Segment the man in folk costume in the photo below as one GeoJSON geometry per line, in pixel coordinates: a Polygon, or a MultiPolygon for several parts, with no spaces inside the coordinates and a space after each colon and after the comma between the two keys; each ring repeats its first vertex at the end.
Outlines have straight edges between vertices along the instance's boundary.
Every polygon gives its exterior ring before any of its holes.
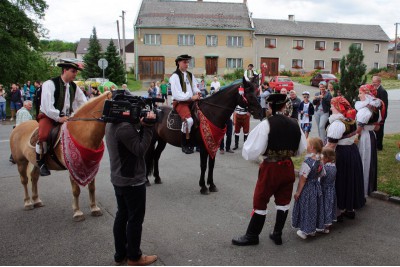
{"type": "Polygon", "coordinates": [[[282,245],[282,232],[288,213],[292,196],[293,186],[295,179],[294,166],[290,157],[301,155],[305,150],[307,146],[306,139],[297,122],[294,120],[284,115],[284,109],[288,100],[285,95],[279,94],[272,94],[267,99],[272,111],[272,116],[264,120],[251,131],[242,151],[242,156],[247,160],[257,160],[259,155],[263,155],[264,159],[259,168],[259,174],[253,198],[253,210],[251,219],[245,235],[239,237],[232,240],[232,244],[240,246],[255,245],[259,244],[259,234],[261,233],[265,220],[267,212],[267,204],[272,196],[274,195],[277,212],[275,226],[270,238],[278,245],[282,245]]]}
{"type": "Polygon", "coordinates": [[[253,77],[258,75],[256,71],[253,70],[253,64],[249,64],[248,67],[248,69],[244,72],[244,76],[246,80],[246,81],[250,82],[253,77]]]}
{"type": "Polygon", "coordinates": [[[46,176],[51,174],[45,163],[45,155],[47,151],[47,140],[51,130],[57,123],[61,124],[67,121],[71,115],[78,107],[87,102],[87,100],[82,90],[77,90],[77,85],[73,82],[77,74],[78,70],[82,70],[76,63],[64,61],[56,65],[62,68],[61,76],[45,81],[42,88],[40,108],[40,112],[37,118],[39,125],[39,137],[38,142],[36,145],[36,152],[37,162],[40,169],[40,176],[46,176]]]}
{"type": "Polygon", "coordinates": [[[250,118],[251,116],[249,112],[247,107],[242,107],[238,105],[237,105],[234,112],[234,127],[235,141],[235,145],[233,149],[234,150],[238,149],[239,145],[239,140],[241,128],[243,128],[244,140],[243,142],[246,142],[249,133],[250,125],[250,118]]]}
{"type": "Polygon", "coordinates": [[[170,78],[171,90],[172,95],[173,99],[173,107],[180,116],[183,122],[181,130],[182,132],[182,152],[189,154],[193,153],[193,147],[190,143],[190,132],[193,125],[193,121],[190,110],[190,105],[192,102],[200,99],[200,95],[201,93],[197,85],[197,81],[192,73],[187,71],[191,57],[186,54],[177,57],[175,61],[177,68],[170,78]]]}

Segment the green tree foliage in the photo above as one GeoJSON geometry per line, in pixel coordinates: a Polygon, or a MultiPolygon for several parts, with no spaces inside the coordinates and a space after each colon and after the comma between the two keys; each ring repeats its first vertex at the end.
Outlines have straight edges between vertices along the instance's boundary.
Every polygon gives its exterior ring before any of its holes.
{"type": "Polygon", "coordinates": [[[81,73],[83,78],[85,79],[95,77],[102,77],[102,71],[98,65],[98,62],[101,57],[102,59],[101,47],[100,43],[97,37],[96,29],[94,26],[92,34],[89,41],[88,53],[84,55],[83,59],[85,66],[84,70],[81,73]]]}
{"type": "Polygon", "coordinates": [[[125,78],[126,72],[125,72],[122,60],[117,51],[117,49],[112,40],[110,40],[110,42],[107,48],[105,55],[105,57],[108,62],[108,66],[105,70],[105,76],[111,81],[117,84],[122,84],[126,82],[125,78]]]}
{"type": "Polygon", "coordinates": [[[75,53],[77,48],[78,42],[73,43],[71,42],[66,42],[59,40],[40,40],[40,47],[42,51],[49,52],[65,52],[70,51],[75,53]]]}
{"type": "Polygon", "coordinates": [[[345,98],[352,104],[354,104],[358,95],[358,90],[361,85],[366,83],[366,72],[367,66],[363,62],[364,56],[362,50],[353,44],[349,49],[349,53],[341,59],[340,63],[341,77],[339,83],[340,89],[345,98]]]}

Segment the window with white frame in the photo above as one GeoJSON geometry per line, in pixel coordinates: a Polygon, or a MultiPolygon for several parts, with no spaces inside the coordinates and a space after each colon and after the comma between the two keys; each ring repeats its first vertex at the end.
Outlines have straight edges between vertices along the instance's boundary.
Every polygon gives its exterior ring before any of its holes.
{"type": "Polygon", "coordinates": [[[325,43],[327,42],[323,41],[316,41],[315,44],[315,49],[318,50],[325,50],[325,43]]]}
{"type": "Polygon", "coordinates": [[[226,67],[229,68],[243,68],[243,60],[240,58],[227,58],[226,63],[226,67]]]}
{"type": "Polygon", "coordinates": [[[160,45],[161,43],[161,35],[159,34],[145,34],[144,39],[144,44],[147,45],[160,45]]]}
{"type": "Polygon", "coordinates": [[[217,46],[218,44],[218,39],[217,35],[207,35],[206,40],[206,45],[209,46],[217,46]]]}
{"type": "Polygon", "coordinates": [[[178,37],[178,45],[183,46],[193,46],[195,43],[195,36],[192,34],[179,34],[178,37]]]}
{"type": "Polygon", "coordinates": [[[292,62],[292,68],[300,69],[303,68],[303,60],[301,59],[293,59],[292,62]]]}
{"type": "Polygon", "coordinates": [[[379,53],[380,51],[380,44],[374,44],[374,49],[375,53],[379,53]]]}
{"type": "Polygon", "coordinates": [[[336,51],[340,51],[340,42],[334,42],[333,45],[333,50],[336,51]]]}
{"type": "Polygon", "coordinates": [[[195,58],[193,57],[189,60],[189,64],[188,68],[193,69],[195,66],[195,58]]]}
{"type": "Polygon", "coordinates": [[[379,62],[374,62],[373,68],[378,69],[379,69],[379,62]]]}
{"type": "Polygon", "coordinates": [[[265,38],[265,47],[268,48],[275,48],[276,46],[276,38],[265,38]]]}
{"type": "Polygon", "coordinates": [[[293,40],[293,48],[298,49],[303,49],[304,47],[304,40],[293,40]]]}
{"type": "Polygon", "coordinates": [[[325,67],[325,65],[324,60],[314,60],[314,69],[324,69],[325,67]]]}
{"type": "Polygon", "coordinates": [[[362,44],[360,43],[353,43],[353,45],[357,48],[362,49],[362,44]]]}
{"type": "Polygon", "coordinates": [[[230,47],[243,47],[243,37],[241,36],[228,36],[227,39],[227,46],[230,47]]]}

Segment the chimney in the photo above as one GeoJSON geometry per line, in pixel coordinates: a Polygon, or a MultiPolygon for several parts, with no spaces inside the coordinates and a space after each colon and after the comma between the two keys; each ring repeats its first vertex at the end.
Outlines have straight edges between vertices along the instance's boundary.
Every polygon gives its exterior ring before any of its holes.
{"type": "Polygon", "coordinates": [[[288,20],[291,21],[295,21],[295,15],[288,15],[288,20]]]}

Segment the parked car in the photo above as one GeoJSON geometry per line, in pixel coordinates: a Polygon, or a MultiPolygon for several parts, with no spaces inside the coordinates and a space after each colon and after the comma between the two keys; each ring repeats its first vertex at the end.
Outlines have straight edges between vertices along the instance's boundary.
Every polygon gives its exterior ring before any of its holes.
{"type": "Polygon", "coordinates": [[[293,90],[294,86],[293,82],[290,77],[286,76],[275,76],[271,78],[269,83],[270,87],[271,88],[275,91],[280,92],[280,91],[282,88],[286,88],[288,92],[291,90],[293,90]]]}
{"type": "Polygon", "coordinates": [[[320,82],[323,81],[327,82],[325,83],[334,82],[338,83],[338,80],[334,74],[324,74],[320,73],[311,78],[310,83],[311,86],[315,86],[318,87],[320,82]]]}

